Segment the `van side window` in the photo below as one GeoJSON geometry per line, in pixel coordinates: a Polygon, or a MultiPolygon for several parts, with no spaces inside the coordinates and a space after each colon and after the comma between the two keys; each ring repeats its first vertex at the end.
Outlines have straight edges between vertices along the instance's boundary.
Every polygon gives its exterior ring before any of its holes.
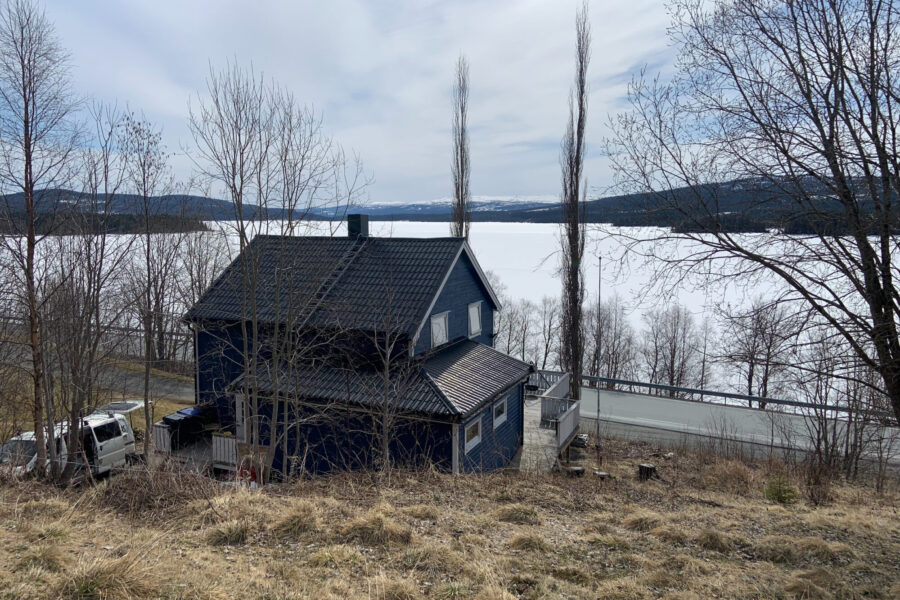
{"type": "Polygon", "coordinates": [[[104,424],[94,427],[94,432],[98,443],[103,443],[113,438],[121,435],[121,431],[117,422],[114,420],[104,424]]]}

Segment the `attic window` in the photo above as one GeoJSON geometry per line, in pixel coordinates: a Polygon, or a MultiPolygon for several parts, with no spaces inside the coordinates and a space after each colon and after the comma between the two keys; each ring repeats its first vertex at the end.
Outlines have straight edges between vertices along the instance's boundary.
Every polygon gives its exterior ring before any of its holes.
{"type": "Polygon", "coordinates": [[[467,453],[479,444],[481,440],[481,420],[480,418],[467,425],[465,429],[465,452],[467,453]]]}
{"type": "Polygon", "coordinates": [[[445,344],[448,340],[448,313],[444,311],[444,313],[433,315],[430,322],[431,326],[432,348],[445,344]]]}
{"type": "Polygon", "coordinates": [[[472,337],[480,334],[482,330],[481,307],[481,301],[468,304],[469,337],[472,337]]]}

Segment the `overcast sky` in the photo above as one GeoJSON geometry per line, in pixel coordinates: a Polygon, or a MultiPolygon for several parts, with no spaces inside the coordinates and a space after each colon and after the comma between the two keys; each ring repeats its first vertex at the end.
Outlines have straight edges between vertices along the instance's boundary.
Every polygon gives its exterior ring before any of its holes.
{"type": "MultiPolygon", "coordinates": [[[[345,148],[357,150],[375,180],[368,193],[372,202],[409,202],[450,196],[451,94],[456,59],[462,51],[470,60],[470,109],[473,195],[496,196],[559,195],[559,144],[567,120],[567,96],[573,77],[575,1],[360,1],[188,0],[174,1],[50,0],[45,6],[72,58],[77,91],[139,111],[162,126],[170,151],[191,145],[187,122],[187,99],[202,94],[210,63],[221,67],[229,57],[253,65],[323,113],[328,130],[345,148]]],[[[657,70],[672,60],[665,36],[668,18],[660,0],[591,1],[592,50],[586,175],[592,188],[608,185],[611,176],[599,150],[610,115],[622,109],[626,84],[643,64],[657,70]]],[[[189,159],[176,156],[175,169],[182,177],[190,171],[189,159]]]]}

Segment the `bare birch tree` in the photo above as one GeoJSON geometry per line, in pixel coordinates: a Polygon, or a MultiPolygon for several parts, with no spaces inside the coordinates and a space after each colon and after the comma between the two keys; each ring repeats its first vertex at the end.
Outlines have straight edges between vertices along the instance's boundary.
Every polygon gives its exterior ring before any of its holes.
{"type": "Polygon", "coordinates": [[[573,378],[572,390],[575,397],[579,395],[584,348],[582,317],[584,295],[583,264],[585,233],[583,218],[586,187],[583,182],[583,167],[585,147],[585,133],[587,113],[587,72],[590,56],[590,29],[588,21],[588,8],[586,2],[576,14],[576,67],[575,84],[569,98],[569,120],[561,151],[563,228],[562,243],[562,277],[563,281],[561,330],[562,334],[561,361],[563,369],[570,372],[573,378]]]}
{"type": "MultiPolygon", "coordinates": [[[[118,279],[130,262],[133,236],[111,236],[111,220],[115,215],[115,203],[125,181],[125,157],[121,144],[121,114],[113,107],[96,104],[89,110],[89,142],[76,153],[81,204],[66,210],[67,234],[54,236],[44,243],[50,245],[43,254],[48,274],[42,285],[42,321],[46,385],[46,417],[48,430],[55,427],[57,405],[63,412],[61,420],[67,421],[69,458],[81,457],[81,422],[99,403],[104,362],[117,347],[112,328],[122,324],[128,304],[119,294],[118,279]]],[[[51,456],[51,474],[65,481],[73,475],[76,461],[70,460],[61,474],[56,472],[58,462],[51,456]]],[[[49,444],[51,454],[57,445],[49,444]]]]}
{"type": "Polygon", "coordinates": [[[743,383],[742,392],[752,396],[767,397],[780,394],[782,389],[781,380],[792,364],[791,357],[796,346],[802,320],[789,311],[791,307],[775,302],[768,302],[760,298],[755,298],[748,310],[737,310],[726,307],[719,312],[723,335],[720,339],[718,354],[721,360],[741,371],[743,383]]]}
{"type": "Polygon", "coordinates": [[[144,338],[143,394],[145,427],[144,456],[150,457],[152,421],[150,390],[150,377],[152,364],[165,353],[167,312],[172,308],[170,299],[174,294],[174,270],[176,266],[177,248],[182,234],[178,231],[163,235],[153,235],[152,221],[163,212],[159,195],[171,191],[171,175],[168,168],[167,155],[163,145],[161,131],[144,119],[128,113],[123,120],[123,151],[127,158],[127,175],[129,186],[139,199],[142,223],[141,247],[143,263],[133,278],[136,305],[144,338]]]}
{"type": "MultiPolygon", "coordinates": [[[[275,257],[267,256],[286,275],[273,281],[274,289],[260,290],[261,260],[250,240],[259,232],[293,236],[312,226],[302,219],[312,208],[330,208],[337,215],[345,214],[347,206],[358,203],[369,180],[358,157],[349,155],[323,130],[321,117],[298,103],[292,94],[239,65],[230,62],[221,72],[210,68],[206,93],[190,111],[190,127],[198,150],[196,161],[201,177],[221,191],[234,209],[234,232],[238,241],[240,280],[240,348],[232,348],[241,356],[242,421],[246,424],[248,441],[256,454],[261,448],[260,424],[264,418],[273,432],[287,419],[287,405],[278,401],[267,405],[273,414],[262,416],[258,380],[262,373],[274,379],[272,387],[278,390],[283,365],[298,361],[317,344],[300,338],[304,323],[317,299],[295,294],[290,274],[297,257],[290,255],[291,244],[278,244],[275,257]],[[259,301],[263,293],[271,301],[267,307],[270,314],[261,315],[259,301]]],[[[266,449],[266,457],[270,462],[277,447],[273,438],[266,449]]],[[[223,338],[224,346],[233,343],[223,338]]]]}
{"type": "MultiPolygon", "coordinates": [[[[646,327],[642,333],[641,352],[646,376],[649,382],[677,387],[686,387],[694,384],[698,377],[698,335],[693,316],[687,309],[678,305],[674,305],[668,308],[649,312],[643,315],[646,327]]],[[[676,393],[672,390],[669,395],[674,398],[676,393]]]]}
{"type": "Polygon", "coordinates": [[[468,237],[471,217],[470,212],[470,162],[468,130],[469,68],[468,62],[464,55],[460,55],[456,64],[455,85],[453,92],[453,115],[452,124],[453,146],[453,161],[451,169],[454,191],[451,225],[451,235],[457,237],[468,237]]]}
{"type": "MultiPolygon", "coordinates": [[[[27,320],[32,384],[31,404],[39,465],[46,461],[47,451],[44,435],[45,378],[38,277],[36,273],[37,250],[41,237],[35,229],[39,213],[52,213],[56,198],[51,194],[38,191],[63,187],[67,180],[69,163],[77,135],[73,122],[73,114],[77,105],[69,85],[68,56],[60,44],[54,28],[41,9],[29,0],[8,0],[0,9],[0,179],[5,190],[22,192],[23,203],[21,222],[19,236],[3,236],[3,243],[16,266],[27,320]]],[[[19,212],[11,209],[7,200],[6,213],[19,212]]]]}
{"type": "Polygon", "coordinates": [[[639,77],[630,88],[631,111],[614,121],[615,133],[609,149],[622,190],[647,193],[646,208],[678,217],[685,226],[649,239],[624,238],[631,251],[650,257],[661,283],[693,276],[750,280],[786,288],[786,299],[802,303],[845,340],[861,360],[881,374],[880,386],[891,400],[894,413],[900,417],[900,297],[896,292],[897,196],[900,191],[900,155],[895,134],[900,127],[897,82],[900,77],[900,39],[896,34],[900,9],[893,1],[805,2],[758,0],[676,1],[670,36],[679,53],[672,79],[639,77]],[[727,220],[751,212],[768,220],[769,236],[739,236],[728,232],[727,220]],[[735,204],[732,193],[737,185],[752,201],[735,204]]]}

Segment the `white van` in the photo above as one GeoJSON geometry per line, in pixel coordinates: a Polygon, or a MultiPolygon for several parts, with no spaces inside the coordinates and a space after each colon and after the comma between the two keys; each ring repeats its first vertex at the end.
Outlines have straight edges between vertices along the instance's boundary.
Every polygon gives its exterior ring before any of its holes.
{"type": "MultiPolygon", "coordinates": [[[[135,455],[135,438],[133,430],[124,415],[143,406],[142,402],[108,404],[83,419],[81,429],[83,456],[68,456],[68,424],[57,425],[56,432],[57,453],[61,467],[68,461],[72,461],[82,466],[85,458],[92,474],[97,475],[105,473],[116,467],[124,466],[131,456],[135,455]]],[[[7,470],[9,475],[20,477],[32,472],[36,468],[37,450],[34,432],[25,432],[12,438],[0,446],[0,469],[7,470]]]]}
{"type": "MultiPolygon", "coordinates": [[[[95,413],[83,419],[82,428],[82,449],[93,474],[97,475],[105,473],[116,467],[124,466],[130,456],[135,454],[135,438],[131,426],[122,414],[114,413],[103,414],[95,413]]],[[[78,461],[80,457],[74,459],[78,461]]]]}

